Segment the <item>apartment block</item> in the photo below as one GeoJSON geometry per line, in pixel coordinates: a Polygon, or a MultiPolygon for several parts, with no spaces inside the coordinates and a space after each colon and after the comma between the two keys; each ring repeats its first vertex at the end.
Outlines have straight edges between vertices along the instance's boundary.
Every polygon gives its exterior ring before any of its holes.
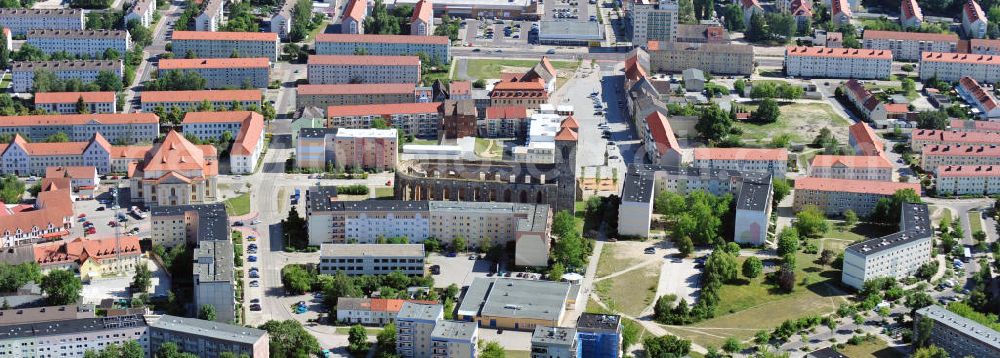
{"type": "Polygon", "coordinates": [[[424,276],[424,246],[420,244],[322,244],[320,250],[319,273],[332,275],[341,272],[349,276],[370,275],[385,275],[395,271],[399,271],[409,276],[424,276]]]}
{"type": "Polygon", "coordinates": [[[429,36],[434,35],[435,31],[434,29],[433,6],[431,0],[419,0],[414,8],[410,21],[410,35],[415,36],[429,36]]]}
{"type": "Polygon", "coordinates": [[[679,19],[679,6],[676,0],[634,0],[629,4],[631,8],[629,13],[632,25],[632,42],[637,46],[643,46],[652,41],[674,42],[677,36],[679,19]]]}
{"type": "Polygon", "coordinates": [[[228,110],[247,109],[252,107],[261,108],[263,95],[262,91],[257,89],[249,90],[203,90],[181,91],[141,91],[140,96],[142,111],[147,112],[153,112],[158,106],[168,111],[175,107],[188,111],[195,110],[206,102],[215,110],[230,109],[228,110]]]}
{"type": "Polygon", "coordinates": [[[894,31],[865,30],[863,37],[863,45],[864,49],[885,50],[892,51],[893,58],[900,61],[916,61],[920,59],[922,52],[957,52],[959,39],[956,34],[941,34],[894,31]]]}
{"type": "Polygon", "coordinates": [[[290,0],[283,0],[281,7],[270,19],[270,31],[278,35],[282,39],[288,39],[289,33],[290,33],[293,20],[292,14],[296,4],[296,1],[290,0]]]}
{"type": "Polygon", "coordinates": [[[922,13],[922,10],[919,5],[917,0],[902,0],[900,7],[900,17],[899,19],[901,27],[906,28],[920,28],[924,21],[924,17],[922,13]]]}
{"type": "Polygon", "coordinates": [[[344,55],[315,55],[309,57],[307,67],[309,84],[336,84],[359,83],[419,83],[421,78],[421,64],[418,56],[366,56],[344,55]]]}
{"type": "Polygon", "coordinates": [[[583,357],[580,347],[576,329],[565,327],[552,327],[539,325],[534,328],[531,338],[531,358],[579,358],[583,357]]]}
{"type": "Polygon", "coordinates": [[[957,119],[952,119],[949,126],[949,129],[955,131],[982,132],[1000,132],[1000,121],[967,120],[957,119]]]}
{"type": "Polygon", "coordinates": [[[549,103],[549,94],[544,83],[540,81],[502,81],[495,84],[489,94],[490,102],[490,106],[524,106],[529,109],[538,110],[544,104],[549,103]]]}
{"type": "Polygon", "coordinates": [[[101,58],[107,49],[112,49],[123,55],[131,49],[131,39],[127,30],[68,30],[46,29],[32,29],[27,32],[27,43],[37,47],[44,53],[49,54],[64,52],[74,55],[83,55],[101,58]]]}
{"type": "Polygon", "coordinates": [[[187,112],[181,125],[185,135],[192,135],[200,139],[215,139],[222,138],[226,132],[235,139],[230,149],[230,172],[234,174],[250,174],[254,172],[259,158],[264,149],[264,120],[261,114],[251,111],[227,111],[223,112],[187,112]]]}
{"type": "Polygon", "coordinates": [[[869,125],[863,122],[859,122],[849,127],[849,144],[854,150],[856,155],[874,156],[881,155],[885,152],[885,146],[880,138],[869,125]]]}
{"type": "Polygon", "coordinates": [[[478,125],[477,121],[478,115],[478,110],[474,99],[469,99],[458,100],[452,99],[446,99],[442,105],[442,127],[443,135],[447,138],[452,138],[475,137],[478,129],[478,125]]]}
{"type": "Polygon", "coordinates": [[[852,8],[847,0],[831,0],[827,2],[830,6],[831,18],[832,22],[837,25],[841,25],[849,24],[853,18],[853,13],[852,8]]]}
{"type": "Polygon", "coordinates": [[[206,80],[206,88],[212,89],[229,88],[264,88],[268,85],[270,65],[268,58],[225,58],[223,59],[161,59],[158,64],[160,72],[169,71],[188,71],[197,73],[206,80]]]}
{"type": "Polygon", "coordinates": [[[223,25],[224,17],[224,8],[225,0],[205,0],[203,4],[202,13],[195,18],[195,30],[198,31],[212,32],[217,31],[223,25]]]}
{"type": "Polygon", "coordinates": [[[113,146],[111,149],[111,173],[122,175],[127,175],[130,166],[134,164],[137,166],[144,160],[146,155],[151,151],[153,145],[127,145],[125,146],[113,146]]]}
{"type": "Polygon", "coordinates": [[[921,162],[921,166],[924,170],[935,174],[938,168],[944,166],[965,166],[990,165],[1000,163],[1000,148],[996,145],[983,146],[981,145],[966,145],[957,144],[953,145],[930,145],[924,146],[920,156],[921,162]]]}
{"type": "Polygon", "coordinates": [[[22,134],[29,140],[35,142],[42,142],[49,136],[59,133],[65,133],[72,142],[86,142],[99,133],[107,142],[124,143],[153,142],[159,135],[159,117],[152,113],[117,113],[115,114],[79,114],[6,116],[0,123],[0,134],[22,134]]]}
{"type": "Polygon", "coordinates": [[[216,321],[226,323],[235,321],[235,296],[233,260],[234,250],[231,242],[227,236],[224,240],[203,240],[198,242],[198,246],[194,251],[193,279],[194,283],[194,307],[200,307],[204,305],[210,305],[214,307],[216,312],[216,321]]]}
{"type": "Polygon", "coordinates": [[[150,27],[153,21],[154,15],[157,10],[155,0],[138,0],[131,2],[131,7],[128,7],[128,11],[123,18],[126,25],[132,20],[137,20],[139,24],[145,27],[150,27]]]}
{"type": "Polygon", "coordinates": [[[817,207],[828,215],[842,215],[844,211],[850,209],[860,216],[866,216],[870,214],[879,199],[890,197],[900,190],[910,189],[920,194],[921,188],[919,183],[900,183],[888,181],[856,180],[807,177],[796,179],[793,207],[796,212],[803,210],[809,204],[817,207]]]}
{"type": "Polygon", "coordinates": [[[767,237],[772,209],[773,193],[771,180],[769,176],[762,180],[745,180],[737,197],[735,216],[735,223],[734,242],[742,244],[748,244],[756,246],[767,245],[767,237]]]}
{"type": "Polygon", "coordinates": [[[155,206],[150,209],[151,225],[158,228],[151,233],[152,244],[160,245],[168,248],[183,244],[189,244],[193,245],[201,241],[227,240],[229,233],[229,224],[225,206],[221,203],[169,206],[155,206]]]}
{"type": "Polygon", "coordinates": [[[10,29],[12,35],[22,35],[27,34],[28,30],[35,29],[53,29],[76,30],[83,30],[85,25],[84,12],[80,9],[36,9],[14,8],[4,8],[0,10],[0,23],[5,27],[10,29]]]}
{"type": "Polygon", "coordinates": [[[43,71],[51,72],[58,78],[62,80],[78,79],[85,83],[90,83],[96,80],[100,72],[107,71],[116,74],[120,79],[124,68],[121,60],[65,60],[61,61],[39,61],[15,62],[11,63],[12,83],[13,92],[28,92],[33,90],[33,80],[36,72],[43,71]]]}
{"type": "Polygon", "coordinates": [[[747,172],[767,173],[776,178],[784,178],[787,170],[788,152],[784,149],[762,149],[740,148],[695,148],[694,153],[694,159],[692,166],[712,170],[717,169],[747,172]]]}
{"type": "MultiPolygon", "coordinates": [[[[4,215],[0,216],[0,247],[7,248],[29,245],[33,243],[50,240],[68,235],[75,222],[71,192],[67,184],[67,187],[53,190],[51,186],[43,188],[31,210],[19,211],[14,211],[8,208],[0,209],[4,215]]],[[[33,248],[29,247],[22,262],[28,262],[35,261],[33,248]]],[[[8,262],[14,264],[19,262],[8,262]]]]}
{"type": "Polygon", "coordinates": [[[354,168],[385,170],[394,169],[396,165],[396,156],[398,152],[397,133],[396,129],[301,128],[299,133],[297,145],[296,160],[297,167],[302,168],[324,169],[331,165],[343,170],[354,168]]]}
{"type": "Polygon", "coordinates": [[[327,127],[334,128],[345,128],[358,129],[371,128],[374,121],[379,120],[384,121],[387,125],[403,130],[406,134],[421,138],[436,138],[442,125],[442,116],[441,109],[442,103],[438,102],[412,103],[386,104],[376,106],[360,105],[333,106],[327,107],[327,127]]]}
{"type": "Polygon", "coordinates": [[[930,328],[928,344],[941,348],[951,357],[984,357],[1000,355],[1000,334],[994,329],[950,311],[944,307],[936,305],[931,305],[917,310],[915,314],[913,332],[920,332],[920,322],[925,318],[934,321],[930,328]]]}
{"type": "Polygon", "coordinates": [[[683,160],[683,154],[668,120],[661,112],[655,111],[645,118],[642,129],[642,137],[647,157],[655,164],[674,166],[679,166],[683,160]]]}
{"type": "Polygon", "coordinates": [[[804,47],[788,46],[785,53],[785,70],[787,75],[799,77],[824,78],[884,79],[889,77],[893,58],[891,50],[876,50],[841,48],[811,47],[804,47]]]}
{"type": "Polygon", "coordinates": [[[954,145],[959,144],[973,146],[988,146],[1000,144],[1000,133],[982,132],[965,132],[950,130],[941,130],[919,129],[911,132],[911,149],[916,152],[921,152],[926,145],[954,145]]]}
{"type": "Polygon", "coordinates": [[[647,46],[649,57],[650,67],[654,72],[671,73],[679,73],[687,69],[694,68],[713,74],[726,75],[748,75],[754,72],[754,58],[753,47],[749,45],[713,43],[675,43],[656,41],[651,41],[647,46]]]}
{"type": "Polygon", "coordinates": [[[971,54],[1000,55],[1000,40],[986,39],[970,39],[968,42],[968,48],[963,48],[958,52],[965,52],[971,54]]]}
{"type": "Polygon", "coordinates": [[[397,326],[396,352],[403,358],[419,358],[432,357],[432,350],[431,337],[438,322],[443,320],[443,306],[439,304],[419,304],[407,302],[403,304],[396,318],[397,326]]]}
{"type": "Polygon", "coordinates": [[[988,20],[984,12],[978,2],[974,0],[966,0],[964,5],[962,7],[962,28],[966,36],[970,38],[976,38],[980,39],[987,38],[988,20]]]}
{"type": "Polygon", "coordinates": [[[886,104],[882,102],[858,80],[851,79],[843,83],[843,92],[848,101],[852,104],[853,108],[866,120],[877,126],[883,127],[888,124],[888,112],[886,104]]]}
{"type": "Polygon", "coordinates": [[[146,352],[150,351],[149,338],[149,327],[142,314],[108,317],[96,317],[25,323],[3,326],[6,333],[0,337],[0,349],[12,356],[25,357],[73,356],[82,357],[87,351],[100,350],[111,344],[120,346],[130,341],[136,341],[146,352]]]}
{"type": "Polygon", "coordinates": [[[446,64],[450,62],[450,39],[446,36],[381,35],[371,34],[319,34],[316,38],[315,50],[317,55],[341,55],[352,56],[361,51],[367,55],[380,56],[415,56],[422,53],[440,64],[446,64]]]}
{"type": "Polygon", "coordinates": [[[415,85],[411,83],[401,83],[361,84],[328,84],[324,85],[308,84],[296,86],[296,108],[316,107],[323,108],[330,106],[359,105],[370,105],[404,103],[415,103],[418,98],[415,85]]]}
{"type": "Polygon", "coordinates": [[[336,307],[337,322],[344,324],[358,324],[376,326],[380,327],[394,322],[403,305],[408,302],[419,304],[436,304],[436,301],[407,300],[398,299],[372,298],[338,297],[336,307]]]}
{"type": "Polygon", "coordinates": [[[580,343],[580,353],[585,357],[618,357],[621,350],[621,337],[622,333],[621,316],[608,314],[582,313],[578,319],[576,327],[577,331],[578,339],[580,343]]]}
{"type": "MultiPolygon", "coordinates": [[[[985,195],[987,196],[1000,193],[1000,166],[990,165],[960,165],[958,166],[942,166],[936,167],[936,175],[935,179],[936,187],[936,192],[940,195],[985,195]]],[[[996,160],[991,163],[997,163],[996,160]]]]}
{"type": "Polygon", "coordinates": [[[944,81],[955,82],[966,76],[970,77],[981,83],[995,83],[1000,80],[1000,56],[973,54],[932,52],[924,52],[920,58],[919,67],[919,75],[921,80],[927,80],[933,77],[944,81]]]}
{"type": "Polygon", "coordinates": [[[44,92],[35,94],[34,99],[35,108],[49,112],[61,114],[79,114],[78,102],[82,99],[85,113],[116,113],[117,107],[117,96],[115,92],[44,92]]]}
{"type": "Polygon", "coordinates": [[[110,168],[110,156],[111,146],[105,138],[97,133],[89,141],[57,143],[29,143],[17,133],[9,144],[5,144],[0,157],[1,166],[0,171],[4,174],[13,174],[19,176],[26,176],[30,175],[39,176],[44,175],[46,168],[54,166],[72,166],[83,165],[96,167],[101,174],[109,172],[110,168]]]}
{"type": "Polygon", "coordinates": [[[70,240],[59,240],[35,244],[33,248],[36,262],[43,273],[58,269],[79,273],[81,280],[88,283],[93,278],[110,277],[133,274],[138,266],[147,264],[146,259],[143,255],[139,243],[139,238],[132,236],[92,238],[77,238],[70,240]]]}
{"type": "Polygon", "coordinates": [[[179,57],[185,57],[189,52],[193,54],[195,58],[228,58],[232,57],[249,58],[267,58],[272,62],[276,62],[279,54],[279,42],[278,34],[266,32],[221,32],[199,31],[174,31],[171,36],[172,50],[179,57]]]}
{"type": "Polygon", "coordinates": [[[486,138],[526,138],[528,130],[529,118],[527,107],[523,106],[491,106],[486,108],[484,118],[478,121],[478,136],[486,138]]]}
{"type": "Polygon", "coordinates": [[[923,204],[903,203],[901,209],[899,231],[882,237],[870,238],[850,245],[845,249],[842,280],[845,285],[860,289],[867,280],[883,277],[901,279],[914,275],[922,264],[931,261],[933,230],[927,205],[923,204]]]}
{"type": "Polygon", "coordinates": [[[884,157],[879,155],[873,156],[818,155],[813,158],[810,164],[808,176],[812,177],[840,179],[884,181],[892,181],[893,165],[884,157]]]}
{"type": "Polygon", "coordinates": [[[225,352],[233,353],[239,356],[244,354],[252,358],[264,358],[269,357],[269,334],[263,330],[236,325],[191,318],[164,315],[153,321],[149,322],[149,341],[150,351],[156,352],[164,343],[171,342],[175,343],[181,351],[205,358],[218,358],[225,352]]]}
{"type": "Polygon", "coordinates": [[[472,358],[477,357],[478,329],[475,323],[443,320],[438,320],[431,334],[431,346],[432,358],[472,358]]]}
{"type": "Polygon", "coordinates": [[[992,93],[992,91],[987,89],[982,86],[972,77],[964,76],[959,81],[956,90],[961,97],[975,109],[974,114],[981,118],[986,120],[1000,118],[1000,104],[992,93]]]}

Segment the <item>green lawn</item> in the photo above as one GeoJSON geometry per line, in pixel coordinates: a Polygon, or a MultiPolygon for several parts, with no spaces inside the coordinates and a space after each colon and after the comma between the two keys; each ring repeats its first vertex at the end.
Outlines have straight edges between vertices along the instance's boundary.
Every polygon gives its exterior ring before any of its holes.
{"type": "MultiPolygon", "coordinates": [[[[467,76],[471,78],[480,79],[500,79],[500,73],[506,70],[513,71],[515,68],[521,71],[532,67],[539,62],[535,60],[508,60],[486,59],[468,59],[467,62],[467,76]]],[[[562,70],[573,71],[581,64],[577,61],[551,61],[552,65],[557,71],[562,70]]]]}
{"type": "Polygon", "coordinates": [[[436,80],[440,80],[446,84],[450,83],[449,72],[446,68],[445,70],[429,72],[421,76],[423,85],[427,86],[431,86],[436,80]]]}
{"type": "Polygon", "coordinates": [[[979,231],[983,231],[981,213],[979,210],[970,210],[968,213],[968,217],[970,228],[972,233],[979,231]]]}
{"type": "Polygon", "coordinates": [[[849,230],[843,230],[842,226],[832,222],[830,229],[822,236],[825,238],[832,238],[853,241],[857,241],[873,237],[877,237],[889,234],[894,230],[892,228],[866,223],[859,223],[849,230]]]}
{"type": "Polygon", "coordinates": [[[392,187],[379,187],[374,190],[375,196],[377,198],[390,198],[394,196],[394,192],[392,187]]]}
{"type": "Polygon", "coordinates": [[[243,193],[238,196],[226,199],[224,203],[228,214],[232,216],[236,216],[245,215],[250,212],[250,198],[249,193],[243,193]]]}
{"type": "Polygon", "coordinates": [[[475,153],[481,157],[496,158],[502,158],[503,154],[503,141],[499,140],[484,139],[480,138],[476,138],[475,143],[475,153]]]}
{"type": "Polygon", "coordinates": [[[11,75],[7,74],[4,74],[0,80],[0,89],[4,89],[8,88],[11,84],[11,75]]]}
{"type": "Polygon", "coordinates": [[[529,351],[511,350],[505,350],[505,357],[508,358],[530,358],[531,356],[531,352],[529,351]]]}
{"type": "Polygon", "coordinates": [[[612,310],[632,316],[637,316],[653,302],[661,266],[654,264],[650,264],[611,279],[598,282],[595,286],[595,290],[603,302],[612,310]]]}
{"type": "Polygon", "coordinates": [[[622,270],[633,265],[638,264],[641,260],[630,255],[619,255],[617,250],[621,244],[615,243],[605,243],[603,246],[600,257],[597,270],[597,277],[603,277],[622,270]]]}
{"type": "MultiPolygon", "coordinates": [[[[750,123],[737,122],[736,126],[744,132],[742,136],[745,141],[752,141],[756,140],[765,143],[776,135],[789,134],[793,143],[809,143],[822,128],[827,127],[836,132],[840,131],[846,133],[846,129],[850,124],[847,120],[837,114],[828,104],[813,103],[780,104],[781,115],[776,122],[762,125],[750,123]]],[[[757,107],[753,105],[740,105],[741,107],[752,111],[757,107]]]]}
{"type": "Polygon", "coordinates": [[[883,340],[877,338],[873,340],[864,342],[863,344],[855,345],[845,344],[844,348],[839,350],[839,352],[848,357],[867,357],[888,358],[901,356],[898,352],[889,347],[883,340]]]}
{"type": "MultiPolygon", "coordinates": [[[[365,329],[370,337],[374,336],[380,333],[382,330],[381,328],[365,327],[365,329]]],[[[337,334],[348,335],[351,327],[338,327],[334,330],[337,334]]]]}

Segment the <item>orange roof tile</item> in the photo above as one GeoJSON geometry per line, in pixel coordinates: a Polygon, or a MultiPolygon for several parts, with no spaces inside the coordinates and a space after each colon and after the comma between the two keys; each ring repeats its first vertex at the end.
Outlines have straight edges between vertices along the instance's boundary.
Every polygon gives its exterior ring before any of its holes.
{"type": "Polygon", "coordinates": [[[921,61],[928,62],[962,63],[981,65],[995,65],[1000,64],[1000,56],[990,55],[968,54],[953,53],[933,52],[922,52],[921,61]]]}
{"type": "Polygon", "coordinates": [[[110,103],[116,101],[116,92],[50,92],[36,93],[34,99],[34,104],[49,103],[77,103],[81,97],[85,103],[110,103]]]}
{"type": "Polygon", "coordinates": [[[576,130],[580,128],[579,124],[577,120],[571,116],[567,116],[561,123],[560,126],[563,128],[569,128],[575,130],[576,130]]]}
{"type": "Polygon", "coordinates": [[[5,126],[34,126],[57,125],[85,125],[90,123],[109,124],[128,124],[151,123],[159,123],[159,117],[152,113],[103,113],[101,114],[79,114],[45,115],[6,116],[0,121],[0,125],[5,126]]]}
{"type": "Polygon", "coordinates": [[[968,165],[964,166],[939,166],[937,169],[937,175],[940,177],[993,177],[1000,176],[1000,166],[989,165],[983,166],[984,165],[977,166],[968,165]]]}
{"type": "Polygon", "coordinates": [[[261,114],[254,112],[249,113],[253,113],[243,121],[239,133],[232,146],[231,155],[248,155],[252,154],[257,146],[260,139],[263,135],[264,127],[264,121],[261,114]]]}
{"type": "Polygon", "coordinates": [[[885,105],[886,112],[890,114],[897,113],[908,113],[909,109],[907,104],[899,103],[893,103],[889,104],[885,105]]]}
{"type": "Polygon", "coordinates": [[[357,21],[362,21],[366,15],[367,9],[367,0],[347,0],[350,2],[347,9],[344,10],[343,17],[345,18],[349,18],[353,19],[357,21]]]}
{"type": "Polygon", "coordinates": [[[959,39],[956,34],[947,34],[925,33],[914,32],[892,31],[870,30],[864,30],[863,39],[882,39],[899,40],[922,41],[949,42],[953,42],[957,43],[959,39]]]}
{"type": "Polygon", "coordinates": [[[204,90],[182,91],[147,91],[141,92],[141,102],[146,103],[169,102],[196,102],[207,101],[211,102],[226,101],[260,101],[262,97],[262,90],[252,89],[250,90],[204,90]]]}
{"type": "Polygon", "coordinates": [[[827,167],[842,166],[852,168],[892,168],[892,165],[885,157],[876,155],[872,156],[854,156],[832,155],[816,155],[809,166],[814,167],[827,167]]]}
{"type": "Polygon", "coordinates": [[[949,126],[953,129],[962,129],[980,131],[1000,131],[1000,122],[994,121],[972,120],[952,119],[949,126]]]}
{"type": "Polygon", "coordinates": [[[419,0],[413,10],[413,13],[411,17],[411,22],[419,19],[424,21],[429,22],[433,21],[433,12],[432,5],[430,0],[419,0]]]}
{"type": "Polygon", "coordinates": [[[96,175],[96,167],[90,166],[70,166],[64,167],[60,166],[58,167],[47,167],[45,177],[48,178],[52,178],[67,177],[75,179],[93,179],[96,175]]]}
{"type": "Polygon", "coordinates": [[[299,85],[296,90],[298,95],[350,95],[357,94],[361,95],[378,94],[413,94],[415,90],[415,85],[407,83],[390,83],[386,84],[380,83],[363,83],[359,84],[309,84],[299,85]]]}
{"type": "Polygon", "coordinates": [[[756,160],[779,161],[787,161],[788,155],[786,149],[768,149],[746,148],[696,148],[694,151],[694,160],[756,160]]]}
{"type": "Polygon", "coordinates": [[[259,113],[251,111],[211,111],[207,112],[187,112],[183,119],[182,124],[205,123],[220,123],[243,122],[246,120],[255,116],[261,116],[259,113]]]}
{"type": "Polygon", "coordinates": [[[676,151],[680,151],[680,146],[676,139],[675,135],[666,117],[658,111],[655,111],[645,118],[649,127],[650,133],[655,143],[656,149],[659,155],[664,155],[667,151],[672,149],[676,151]]]}
{"type": "Polygon", "coordinates": [[[922,11],[919,5],[916,0],[902,0],[901,5],[901,16],[903,19],[907,19],[915,17],[922,22],[923,16],[922,11]]]}
{"type": "Polygon", "coordinates": [[[308,57],[308,65],[358,65],[381,66],[417,66],[421,64],[418,56],[370,56],[348,55],[314,55],[308,57]]]}
{"type": "Polygon", "coordinates": [[[38,244],[34,246],[35,261],[44,266],[71,262],[82,263],[90,259],[100,260],[117,257],[119,253],[123,255],[140,255],[141,251],[138,238],[133,236],[124,236],[119,238],[112,238],[91,239],[77,238],[70,241],[62,241],[38,244]]]}
{"type": "Polygon", "coordinates": [[[1000,157],[1000,147],[995,145],[991,146],[973,145],[963,145],[957,144],[955,145],[927,145],[922,148],[921,153],[922,157],[941,156],[983,157],[1000,157]]]}
{"type": "Polygon", "coordinates": [[[985,21],[986,17],[980,5],[974,0],[967,0],[963,7],[963,10],[967,18],[971,21],[975,21],[981,19],[985,21]]]}
{"type": "Polygon", "coordinates": [[[146,155],[152,148],[152,145],[141,145],[137,146],[113,146],[111,149],[111,159],[143,159],[146,155]]]}
{"type": "Polygon", "coordinates": [[[998,107],[997,99],[993,96],[991,92],[984,89],[974,78],[967,76],[963,76],[959,82],[959,86],[965,90],[965,92],[974,97],[976,101],[980,103],[988,112],[998,107]]]}
{"type": "Polygon", "coordinates": [[[919,194],[921,191],[920,183],[902,183],[887,181],[855,180],[808,177],[803,177],[795,180],[795,190],[807,190],[829,192],[840,192],[872,194],[891,196],[898,190],[908,189],[912,189],[919,194]]]}
{"type": "Polygon", "coordinates": [[[507,82],[499,82],[494,85],[493,90],[494,91],[545,91],[545,85],[539,81],[521,82],[507,82]]]}
{"type": "Polygon", "coordinates": [[[410,103],[388,104],[381,104],[377,106],[365,105],[328,106],[327,111],[327,118],[343,116],[355,116],[378,115],[386,116],[390,115],[407,114],[438,113],[442,105],[442,102],[432,102],[428,103],[410,103]]]}
{"type": "Polygon", "coordinates": [[[187,170],[201,170],[206,171],[205,176],[209,175],[210,170],[209,167],[214,167],[214,164],[205,159],[206,155],[204,146],[196,146],[186,139],[176,131],[171,130],[144,164],[143,171],[164,171],[187,170]]]}
{"type": "Polygon", "coordinates": [[[859,122],[849,127],[849,134],[854,140],[857,145],[861,147],[861,150],[864,155],[881,155],[884,150],[884,144],[878,136],[868,124],[863,122],[859,122]]]}
{"type": "Polygon", "coordinates": [[[554,140],[559,141],[577,141],[578,137],[577,133],[573,130],[564,126],[557,134],[554,138],[554,140]]]}
{"type": "Polygon", "coordinates": [[[318,34],[316,38],[317,43],[325,42],[338,43],[381,43],[404,44],[425,44],[450,45],[450,39],[446,36],[423,36],[401,35],[367,34],[318,34]]]}
{"type": "Polygon", "coordinates": [[[841,13],[843,13],[849,17],[853,16],[852,11],[847,1],[848,0],[831,0],[830,4],[831,10],[831,15],[835,15],[841,13]]]}
{"type": "Polygon", "coordinates": [[[1000,144],[1000,133],[970,132],[964,132],[944,130],[937,130],[917,129],[911,135],[912,141],[923,140],[927,140],[958,144],[963,143],[996,143],[1000,144]]]}
{"type": "Polygon", "coordinates": [[[824,57],[851,58],[877,59],[888,60],[892,60],[892,52],[887,50],[858,49],[844,48],[808,47],[788,46],[786,49],[786,56],[824,57]]]}
{"type": "Polygon", "coordinates": [[[50,228],[60,228],[73,219],[73,209],[71,196],[68,186],[58,190],[44,191],[39,193],[37,205],[39,209],[24,211],[18,211],[11,215],[0,216],[0,233],[7,235],[13,235],[19,230],[23,233],[30,233],[35,232],[35,227],[39,230],[46,230],[50,228]]]}
{"type": "Polygon", "coordinates": [[[245,68],[268,68],[271,62],[266,58],[204,58],[200,59],[160,59],[157,67],[161,70],[196,69],[200,69],[204,68],[208,69],[245,68]]]}
{"type": "Polygon", "coordinates": [[[467,95],[471,93],[472,87],[472,82],[468,81],[452,81],[449,85],[449,92],[452,96],[459,95],[467,95]]]}
{"type": "Polygon", "coordinates": [[[184,40],[206,40],[229,41],[261,41],[278,42],[278,34],[270,32],[234,32],[212,31],[174,31],[171,36],[171,41],[184,40]]]}
{"type": "Polygon", "coordinates": [[[485,118],[490,119],[528,119],[527,108],[524,106],[508,105],[510,106],[491,106],[486,108],[485,118]]]}

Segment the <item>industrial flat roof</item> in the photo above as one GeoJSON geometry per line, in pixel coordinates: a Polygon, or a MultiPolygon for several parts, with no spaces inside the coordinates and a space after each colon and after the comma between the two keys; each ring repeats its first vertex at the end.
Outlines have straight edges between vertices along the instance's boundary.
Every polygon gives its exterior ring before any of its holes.
{"type": "Polygon", "coordinates": [[[268,335],[266,331],[258,329],[206,320],[179,317],[168,315],[163,315],[158,320],[150,322],[149,326],[158,329],[176,332],[182,334],[190,334],[208,337],[221,340],[251,344],[255,343],[262,337],[268,335]]]}
{"type": "Polygon", "coordinates": [[[399,257],[403,256],[414,257],[424,257],[424,245],[420,244],[322,244],[320,249],[321,253],[320,257],[355,257],[360,256],[383,257],[399,257]]]}
{"type": "Polygon", "coordinates": [[[539,39],[544,40],[568,40],[591,41],[601,41],[604,39],[603,26],[595,21],[539,21],[539,39]]]}
{"type": "Polygon", "coordinates": [[[414,320],[435,321],[443,316],[443,306],[439,304],[425,304],[409,302],[404,302],[396,317],[398,321],[399,319],[410,320],[414,320]]]}
{"type": "Polygon", "coordinates": [[[155,206],[151,208],[150,213],[153,219],[164,216],[177,216],[192,212],[196,212],[198,216],[197,220],[199,236],[197,241],[226,240],[230,240],[229,220],[224,203],[214,203],[212,204],[204,204],[169,206],[155,206]]]}
{"type": "Polygon", "coordinates": [[[431,335],[432,340],[436,339],[447,340],[454,340],[471,341],[477,332],[477,324],[473,322],[468,322],[441,320],[436,323],[431,335]]]}
{"type": "Polygon", "coordinates": [[[941,324],[969,336],[982,343],[991,346],[995,351],[1000,349],[1000,333],[992,329],[967,318],[961,316],[950,311],[943,307],[936,305],[932,305],[917,310],[916,313],[921,316],[933,319],[937,324],[941,324]]]}
{"type": "Polygon", "coordinates": [[[564,282],[503,278],[489,278],[481,277],[475,279],[468,289],[458,309],[459,315],[472,316],[494,316],[516,318],[526,318],[556,321],[560,319],[570,292],[571,284],[564,282]]]}

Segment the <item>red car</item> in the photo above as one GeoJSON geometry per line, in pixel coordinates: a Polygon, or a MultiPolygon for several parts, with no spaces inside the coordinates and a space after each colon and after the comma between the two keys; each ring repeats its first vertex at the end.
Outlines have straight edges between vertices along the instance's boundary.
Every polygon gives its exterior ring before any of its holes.
{"type": "Polygon", "coordinates": [[[115,221],[110,221],[109,220],[108,225],[112,227],[115,227],[119,224],[115,221]]]}
{"type": "Polygon", "coordinates": [[[92,227],[90,227],[85,230],[85,234],[89,235],[93,235],[96,234],[96,229],[92,227]]]}

